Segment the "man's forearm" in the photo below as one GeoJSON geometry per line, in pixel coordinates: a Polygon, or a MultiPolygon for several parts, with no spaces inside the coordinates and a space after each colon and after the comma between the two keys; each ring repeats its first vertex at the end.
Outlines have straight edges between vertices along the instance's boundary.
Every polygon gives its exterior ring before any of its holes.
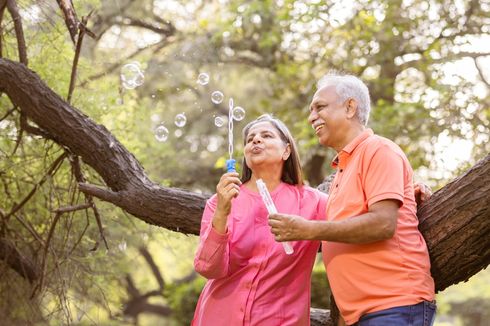
{"type": "Polygon", "coordinates": [[[392,223],[381,216],[377,216],[375,213],[370,212],[340,221],[311,221],[310,228],[311,240],[318,240],[349,243],[369,243],[388,239],[392,237],[394,232],[393,231],[392,223]]]}

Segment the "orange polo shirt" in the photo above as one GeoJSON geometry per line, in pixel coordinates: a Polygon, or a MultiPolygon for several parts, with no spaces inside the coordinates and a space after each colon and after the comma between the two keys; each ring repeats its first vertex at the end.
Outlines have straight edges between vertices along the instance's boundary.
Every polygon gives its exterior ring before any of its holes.
{"type": "Polygon", "coordinates": [[[401,205],[395,234],[391,239],[368,244],[352,244],[329,242],[323,242],[322,246],[323,258],[333,294],[342,316],[348,325],[356,323],[362,315],[394,307],[416,304],[424,300],[432,301],[434,297],[434,281],[430,274],[430,262],[426,243],[418,229],[418,223],[412,178],[413,171],[406,157],[400,148],[388,139],[374,135],[372,129],[367,129],[342,150],[333,161],[332,166],[337,168],[337,174],[331,186],[326,215],[328,220],[337,221],[358,216],[368,212],[369,206],[381,200],[390,199],[399,201],[401,205]]]}

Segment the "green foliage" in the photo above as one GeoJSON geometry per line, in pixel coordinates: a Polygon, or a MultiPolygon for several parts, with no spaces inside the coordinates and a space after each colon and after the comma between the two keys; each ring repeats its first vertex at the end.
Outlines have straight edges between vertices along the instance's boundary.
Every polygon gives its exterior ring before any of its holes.
{"type": "Polygon", "coordinates": [[[188,283],[176,285],[172,285],[167,289],[165,291],[169,299],[169,304],[173,311],[172,318],[180,325],[190,325],[192,320],[199,296],[206,281],[203,277],[198,277],[193,281],[188,283]]]}
{"type": "Polygon", "coordinates": [[[485,321],[489,320],[490,302],[490,270],[487,268],[470,278],[467,282],[460,284],[451,286],[437,295],[438,314],[440,314],[442,318],[451,316],[455,316],[458,321],[457,325],[484,325],[485,321]]]}
{"type": "MultiPolygon", "coordinates": [[[[330,309],[330,299],[331,293],[327,277],[322,260],[320,259],[316,264],[313,270],[311,280],[311,307],[315,308],[330,309]]],[[[318,257],[321,257],[320,253],[318,257]]]]}

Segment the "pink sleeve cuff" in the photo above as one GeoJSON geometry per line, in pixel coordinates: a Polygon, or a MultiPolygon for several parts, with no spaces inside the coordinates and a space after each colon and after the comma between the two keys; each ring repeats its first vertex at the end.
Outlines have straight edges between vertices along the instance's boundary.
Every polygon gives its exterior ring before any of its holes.
{"type": "Polygon", "coordinates": [[[230,234],[229,230],[227,229],[226,233],[224,234],[219,233],[218,231],[214,229],[214,228],[211,223],[210,225],[210,229],[207,238],[208,241],[214,242],[218,244],[222,244],[227,242],[230,234]]]}

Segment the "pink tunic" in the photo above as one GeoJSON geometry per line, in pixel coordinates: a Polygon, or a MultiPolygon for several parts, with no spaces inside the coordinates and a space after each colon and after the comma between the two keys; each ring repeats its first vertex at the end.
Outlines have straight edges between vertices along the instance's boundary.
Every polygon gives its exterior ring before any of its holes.
{"type": "MultiPolygon", "coordinates": [[[[295,252],[291,255],[286,255],[281,244],[275,241],[268,225],[268,214],[259,194],[253,192],[242,185],[239,196],[232,201],[232,210],[228,219],[228,229],[225,235],[220,234],[212,228],[211,222],[217,203],[216,194],[208,200],[202,219],[199,245],[196,254],[194,264],[196,271],[208,279],[199,299],[192,324],[198,326],[214,326],[263,325],[267,326],[286,325],[309,325],[310,291],[311,270],[320,244],[318,241],[301,241],[291,242],[295,252]]],[[[310,220],[325,220],[325,213],[327,196],[314,189],[306,187],[299,188],[282,182],[271,194],[278,212],[298,215],[310,220]]]]}

